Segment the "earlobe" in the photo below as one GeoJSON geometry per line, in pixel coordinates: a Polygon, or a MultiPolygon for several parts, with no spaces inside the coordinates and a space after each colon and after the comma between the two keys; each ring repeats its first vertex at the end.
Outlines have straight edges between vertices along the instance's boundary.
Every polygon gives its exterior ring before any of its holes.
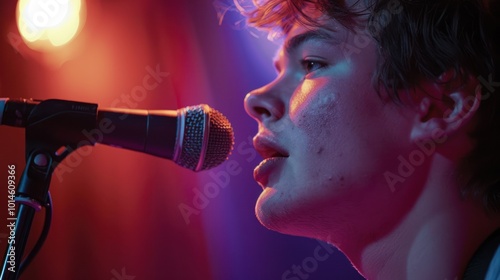
{"type": "Polygon", "coordinates": [[[414,142],[423,141],[432,137],[433,133],[436,133],[436,131],[444,131],[444,122],[440,119],[436,113],[437,109],[430,97],[425,96],[421,99],[416,111],[417,113],[414,118],[413,125],[410,138],[414,142]]]}

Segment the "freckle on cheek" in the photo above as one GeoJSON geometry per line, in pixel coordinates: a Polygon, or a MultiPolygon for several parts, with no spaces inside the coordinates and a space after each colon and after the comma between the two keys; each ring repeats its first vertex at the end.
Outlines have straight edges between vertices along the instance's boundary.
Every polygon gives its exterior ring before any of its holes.
{"type": "Polygon", "coordinates": [[[323,152],[324,148],[322,147],[318,147],[316,151],[317,154],[321,154],[323,152]]]}

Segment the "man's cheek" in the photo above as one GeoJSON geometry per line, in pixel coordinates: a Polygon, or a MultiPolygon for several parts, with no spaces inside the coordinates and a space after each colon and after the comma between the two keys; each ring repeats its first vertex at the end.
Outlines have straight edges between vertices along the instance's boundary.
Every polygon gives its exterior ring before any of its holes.
{"type": "Polygon", "coordinates": [[[314,98],[314,91],[317,87],[314,82],[305,80],[302,84],[294,93],[291,98],[290,103],[290,115],[292,120],[297,119],[299,115],[302,115],[307,109],[310,105],[309,105],[314,98]]]}
{"type": "Polygon", "coordinates": [[[317,112],[323,112],[332,108],[334,103],[336,102],[337,96],[327,85],[327,79],[320,79],[309,80],[305,80],[292,96],[290,102],[290,115],[295,124],[303,118],[317,112]]]}
{"type": "Polygon", "coordinates": [[[338,108],[337,107],[336,97],[330,92],[319,93],[314,99],[310,98],[306,99],[306,102],[301,104],[290,110],[290,118],[294,125],[300,129],[303,130],[312,135],[324,134],[330,128],[335,125],[338,108]]]}

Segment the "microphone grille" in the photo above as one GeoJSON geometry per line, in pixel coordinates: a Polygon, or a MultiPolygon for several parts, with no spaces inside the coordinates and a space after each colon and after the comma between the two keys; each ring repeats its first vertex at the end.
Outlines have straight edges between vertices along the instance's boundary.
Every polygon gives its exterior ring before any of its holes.
{"type": "Polygon", "coordinates": [[[233,130],[229,121],[223,114],[218,111],[214,109],[209,108],[209,118],[210,126],[208,139],[208,143],[204,160],[202,166],[201,170],[209,169],[219,165],[227,159],[231,152],[233,148],[234,142],[234,135],[233,130]]]}
{"type": "Polygon", "coordinates": [[[231,153],[234,143],[234,137],[233,130],[227,118],[222,114],[216,110],[211,108],[207,105],[199,105],[197,106],[192,106],[182,109],[181,114],[183,121],[183,139],[181,145],[181,151],[176,163],[182,166],[195,171],[199,171],[212,168],[224,162],[231,153]]]}

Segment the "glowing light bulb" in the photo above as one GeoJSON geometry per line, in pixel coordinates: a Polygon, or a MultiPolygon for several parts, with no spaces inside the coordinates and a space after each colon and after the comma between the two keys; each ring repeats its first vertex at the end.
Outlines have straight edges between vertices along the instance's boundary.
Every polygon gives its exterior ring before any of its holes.
{"type": "Polygon", "coordinates": [[[82,0],[19,0],[17,8],[17,23],[19,31],[26,43],[31,47],[38,48],[36,43],[49,43],[53,46],[61,46],[67,43],[74,38],[78,31],[83,17],[81,10],[83,5],[82,0]]]}

